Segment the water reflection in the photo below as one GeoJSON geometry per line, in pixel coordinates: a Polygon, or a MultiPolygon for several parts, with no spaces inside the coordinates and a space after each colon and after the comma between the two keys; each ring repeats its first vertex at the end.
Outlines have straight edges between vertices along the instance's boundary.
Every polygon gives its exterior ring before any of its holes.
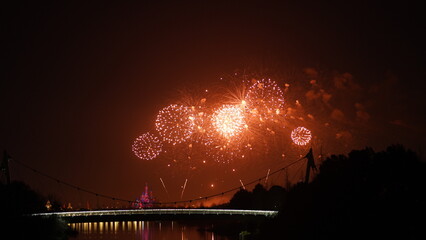
{"type": "Polygon", "coordinates": [[[200,231],[200,229],[205,229],[207,226],[189,224],[187,223],[172,221],[116,221],[112,222],[100,222],[70,223],[71,228],[79,232],[75,239],[78,240],[92,239],[91,240],[101,239],[105,240],[114,239],[126,240],[128,239],[151,240],[175,240],[184,240],[188,239],[193,240],[230,240],[233,238],[218,235],[208,231],[200,231]]]}

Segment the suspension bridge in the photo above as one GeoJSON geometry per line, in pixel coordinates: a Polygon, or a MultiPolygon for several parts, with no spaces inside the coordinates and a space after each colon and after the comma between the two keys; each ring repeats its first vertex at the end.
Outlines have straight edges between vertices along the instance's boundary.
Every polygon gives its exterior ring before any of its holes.
{"type": "MultiPolygon", "coordinates": [[[[177,204],[193,203],[194,202],[207,200],[214,197],[220,196],[240,190],[242,187],[240,186],[215,194],[188,200],[169,202],[157,202],[149,209],[108,209],[94,210],[86,209],[83,211],[64,211],[40,213],[33,214],[30,216],[41,217],[55,216],[71,222],[111,221],[132,220],[168,220],[191,219],[227,219],[234,218],[238,219],[243,218],[265,218],[272,217],[278,214],[278,211],[258,210],[217,209],[202,209],[186,208],[182,209],[176,208],[170,208],[170,206],[178,206],[177,204]]],[[[53,177],[37,170],[26,164],[14,159],[14,162],[30,170],[35,173],[43,176],[58,183],[95,196],[117,201],[121,201],[130,204],[134,202],[129,200],[119,198],[101,194],[82,188],[53,177]]],[[[257,183],[264,179],[281,172],[293,165],[307,158],[306,181],[309,181],[309,172],[311,168],[316,168],[313,161],[312,150],[306,156],[294,161],[279,169],[272,172],[268,171],[268,175],[259,178],[245,184],[247,186],[257,183]]],[[[7,183],[10,183],[10,176],[7,175],[9,171],[8,164],[10,158],[6,152],[3,159],[2,168],[3,172],[6,172],[7,183]]]]}

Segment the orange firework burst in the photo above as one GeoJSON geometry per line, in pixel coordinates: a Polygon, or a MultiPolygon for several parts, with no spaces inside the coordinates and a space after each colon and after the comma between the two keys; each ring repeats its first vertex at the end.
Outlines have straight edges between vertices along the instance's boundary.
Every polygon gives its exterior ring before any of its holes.
{"type": "Polygon", "coordinates": [[[134,142],[132,146],[132,150],[137,157],[144,160],[151,160],[155,158],[159,155],[162,150],[162,142],[156,137],[152,134],[148,132],[148,133],[143,134],[137,138],[134,142]]]}
{"type": "Polygon", "coordinates": [[[283,93],[281,89],[276,82],[270,79],[263,79],[255,82],[249,89],[246,96],[247,106],[249,110],[252,114],[259,115],[260,119],[268,119],[273,118],[273,116],[281,114],[284,106],[284,97],[283,93]]]}
{"type": "Polygon", "coordinates": [[[205,144],[205,138],[209,124],[210,124],[209,119],[209,117],[205,111],[207,109],[199,107],[198,108],[193,106],[192,108],[191,106],[191,114],[190,119],[193,123],[193,133],[190,140],[194,142],[205,144]]]}
{"type": "Polygon", "coordinates": [[[245,120],[244,113],[243,109],[239,106],[235,105],[223,105],[222,107],[216,110],[213,114],[211,119],[212,125],[216,132],[220,134],[220,135],[228,140],[241,134],[241,133],[247,125],[246,126],[245,120]]]}
{"type": "Polygon", "coordinates": [[[307,144],[311,141],[312,135],[311,136],[311,131],[304,127],[298,127],[292,131],[291,134],[291,138],[295,144],[302,146],[306,145],[307,144]]]}
{"type": "Polygon", "coordinates": [[[173,104],[162,109],[157,116],[155,124],[157,130],[165,142],[175,144],[183,142],[191,136],[193,132],[194,125],[193,118],[191,114],[190,108],[181,105],[173,104]]]}

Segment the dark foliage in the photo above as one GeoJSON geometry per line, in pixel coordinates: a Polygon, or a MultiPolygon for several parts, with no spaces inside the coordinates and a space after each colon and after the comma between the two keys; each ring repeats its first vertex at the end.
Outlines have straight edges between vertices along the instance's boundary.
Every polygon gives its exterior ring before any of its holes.
{"type": "Polygon", "coordinates": [[[0,208],[2,215],[13,216],[20,216],[24,214],[39,212],[43,210],[44,201],[42,197],[32,190],[31,190],[29,186],[21,182],[14,181],[8,185],[0,185],[0,208]]]}
{"type": "Polygon", "coordinates": [[[44,210],[44,205],[46,202],[40,195],[32,190],[25,184],[21,182],[13,182],[8,185],[0,184],[0,195],[1,231],[0,239],[67,239],[72,232],[66,223],[54,217],[44,218],[46,217],[31,217],[29,214],[40,212],[44,210]]]}
{"type": "Polygon", "coordinates": [[[426,165],[419,160],[415,153],[414,153],[398,145],[389,147],[386,151],[376,153],[370,148],[358,151],[353,151],[347,156],[331,156],[321,165],[319,175],[309,184],[298,184],[289,191],[283,207],[278,217],[262,226],[260,239],[272,239],[278,236],[284,239],[363,239],[367,238],[386,239],[390,238],[407,239],[425,239],[423,229],[426,205],[426,165]]]}
{"type": "Polygon", "coordinates": [[[237,192],[230,201],[229,208],[236,209],[251,209],[276,210],[280,209],[284,201],[286,194],[286,190],[279,186],[273,186],[267,191],[262,184],[257,184],[252,192],[242,189],[237,192]]]}

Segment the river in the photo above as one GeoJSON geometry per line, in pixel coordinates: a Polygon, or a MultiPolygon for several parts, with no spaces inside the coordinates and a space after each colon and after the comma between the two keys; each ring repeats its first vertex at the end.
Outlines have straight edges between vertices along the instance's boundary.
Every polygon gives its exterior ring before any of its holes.
{"type": "Polygon", "coordinates": [[[116,239],[125,240],[135,239],[142,240],[205,240],[230,240],[235,239],[228,236],[222,236],[205,230],[213,227],[210,225],[191,222],[163,221],[116,221],[114,222],[97,222],[75,223],[69,223],[70,227],[78,232],[78,235],[74,238],[69,238],[76,240],[118,240],[116,239]]]}

